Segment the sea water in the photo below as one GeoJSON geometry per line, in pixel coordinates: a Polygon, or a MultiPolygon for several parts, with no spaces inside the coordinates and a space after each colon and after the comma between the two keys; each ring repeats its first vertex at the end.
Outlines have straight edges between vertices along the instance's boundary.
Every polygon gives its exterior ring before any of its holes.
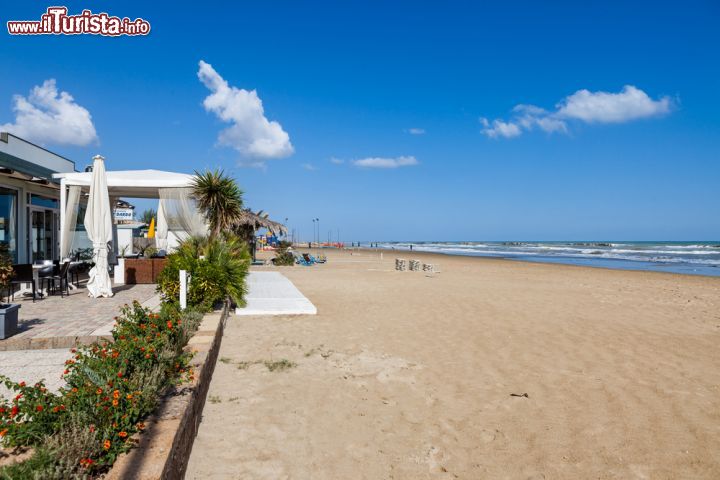
{"type": "Polygon", "coordinates": [[[411,244],[414,251],[459,255],[503,258],[530,261],[568,264],[619,269],[658,271],[701,275],[720,276],[720,241],[712,242],[700,241],[678,242],[648,241],[639,242],[631,241],[556,241],[549,242],[531,241],[517,242],[513,241],[463,242],[391,242],[377,243],[380,249],[410,250],[411,244]]]}

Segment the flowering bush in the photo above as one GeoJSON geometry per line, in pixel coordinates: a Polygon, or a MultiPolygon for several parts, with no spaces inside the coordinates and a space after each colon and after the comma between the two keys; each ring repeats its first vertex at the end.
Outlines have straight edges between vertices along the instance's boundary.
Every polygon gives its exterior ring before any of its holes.
{"type": "MultiPolygon", "coordinates": [[[[0,399],[0,436],[4,446],[32,446],[41,451],[40,456],[49,455],[64,467],[64,472],[76,470],[91,472],[101,470],[111,465],[118,455],[132,446],[132,436],[143,428],[143,419],[155,408],[159,395],[164,388],[183,379],[192,379],[194,373],[188,366],[191,355],[183,350],[189,338],[196,329],[202,315],[196,312],[179,312],[171,306],[164,306],[160,313],[152,313],[136,302],[123,308],[112,333],[114,341],[95,344],[72,349],[73,358],[67,361],[63,376],[67,384],[56,394],[49,392],[42,382],[29,386],[0,376],[0,381],[18,394],[9,402],[0,399]]],[[[5,478],[8,473],[0,469],[0,477],[5,478]]]]}

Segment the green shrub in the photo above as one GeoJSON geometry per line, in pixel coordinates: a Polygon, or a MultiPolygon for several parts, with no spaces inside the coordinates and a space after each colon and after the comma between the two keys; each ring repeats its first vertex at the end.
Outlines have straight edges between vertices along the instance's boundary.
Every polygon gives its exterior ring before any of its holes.
{"type": "Polygon", "coordinates": [[[63,377],[67,384],[56,394],[49,392],[41,381],[30,387],[23,382],[17,383],[1,375],[0,381],[17,394],[10,402],[0,398],[0,436],[5,447],[36,447],[36,455],[21,465],[0,469],[0,478],[35,478],[24,473],[31,468],[37,478],[52,478],[60,472],[59,478],[72,477],[71,472],[93,473],[106,469],[114,463],[116,456],[132,447],[131,437],[143,428],[143,420],[156,406],[161,392],[167,387],[183,379],[193,379],[193,372],[188,366],[191,355],[182,350],[203,316],[196,311],[179,312],[172,306],[165,305],[157,315],[135,303],[122,309],[112,333],[114,341],[98,343],[73,349],[74,357],[67,361],[63,377]]]}
{"type": "Polygon", "coordinates": [[[212,309],[214,305],[230,299],[238,305],[244,305],[244,296],[246,292],[245,279],[248,273],[250,262],[250,257],[246,244],[233,235],[218,237],[193,237],[181,243],[176,252],[168,255],[166,265],[158,277],[158,290],[165,301],[175,303],[179,301],[179,270],[185,270],[191,275],[187,300],[189,306],[197,307],[205,311],[212,309]]]}
{"type": "Polygon", "coordinates": [[[280,241],[277,248],[276,252],[276,256],[272,260],[273,264],[279,266],[291,266],[295,264],[295,258],[292,253],[288,249],[293,245],[289,242],[285,241],[280,241]]]}

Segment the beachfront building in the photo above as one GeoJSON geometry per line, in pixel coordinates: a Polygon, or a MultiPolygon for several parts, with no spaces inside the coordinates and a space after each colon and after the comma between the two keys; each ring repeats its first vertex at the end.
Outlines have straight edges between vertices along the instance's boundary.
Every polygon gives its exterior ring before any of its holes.
{"type": "Polygon", "coordinates": [[[0,242],[7,244],[15,263],[31,263],[38,260],[59,260],[60,183],[52,178],[52,174],[75,172],[75,163],[70,160],[7,132],[0,132],[0,242]]]}

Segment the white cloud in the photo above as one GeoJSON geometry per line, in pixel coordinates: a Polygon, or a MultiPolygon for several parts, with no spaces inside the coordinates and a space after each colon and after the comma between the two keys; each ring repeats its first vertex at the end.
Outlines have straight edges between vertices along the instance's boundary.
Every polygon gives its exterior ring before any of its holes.
{"type": "Polygon", "coordinates": [[[294,152],[289,136],[278,122],[269,120],[265,117],[263,105],[255,90],[249,91],[231,86],[215,71],[211,65],[201,60],[199,65],[198,77],[202,82],[212,93],[204,99],[203,105],[206,111],[212,112],[223,121],[232,125],[220,132],[218,139],[220,144],[233,148],[246,157],[256,159],[250,162],[253,166],[262,166],[266,159],[287,157],[294,152]]]}
{"type": "Polygon", "coordinates": [[[483,126],[481,132],[490,138],[510,138],[519,136],[525,131],[539,129],[548,133],[568,133],[568,121],[578,121],[586,123],[621,123],[639,119],[663,115],[669,113],[672,107],[671,99],[666,96],[656,100],[651,99],[645,92],[631,85],[626,85],[620,93],[592,92],[584,89],[576,92],[560,101],[552,112],[533,105],[520,104],[513,108],[513,116],[511,120],[496,119],[491,122],[485,118],[480,119],[483,126]]]}
{"type": "Polygon", "coordinates": [[[406,131],[409,133],[413,135],[424,135],[426,132],[426,130],[422,128],[410,128],[406,131]]]}
{"type": "Polygon", "coordinates": [[[654,101],[643,91],[631,85],[626,85],[620,93],[596,92],[591,92],[585,89],[576,92],[565,99],[558,106],[557,116],[561,117],[578,119],[588,123],[596,122],[603,123],[619,123],[637,119],[662,115],[670,112],[671,100],[666,96],[654,101]]]}
{"type": "Polygon", "coordinates": [[[95,128],[89,111],[75,102],[73,97],[67,92],[58,92],[55,79],[48,79],[40,86],[35,86],[27,97],[16,95],[12,98],[14,103],[13,109],[16,115],[15,122],[0,125],[0,130],[9,132],[17,136],[42,144],[72,145],[84,146],[98,140],[95,128]]]}
{"type": "Polygon", "coordinates": [[[520,135],[521,133],[520,127],[516,123],[510,122],[506,122],[497,119],[490,122],[485,118],[481,118],[480,120],[483,126],[482,133],[491,138],[499,138],[497,137],[511,138],[520,135]]]}
{"type": "Polygon", "coordinates": [[[339,158],[334,157],[330,157],[330,162],[334,164],[339,165],[344,163],[344,160],[339,158]]]}
{"type": "Polygon", "coordinates": [[[303,165],[302,163],[302,168],[309,171],[314,171],[318,169],[313,165],[308,163],[304,163],[303,165]]]}
{"type": "Polygon", "coordinates": [[[359,167],[368,168],[377,168],[392,169],[407,166],[413,166],[419,163],[414,156],[402,156],[393,158],[375,157],[370,157],[352,161],[352,164],[359,167]]]}

